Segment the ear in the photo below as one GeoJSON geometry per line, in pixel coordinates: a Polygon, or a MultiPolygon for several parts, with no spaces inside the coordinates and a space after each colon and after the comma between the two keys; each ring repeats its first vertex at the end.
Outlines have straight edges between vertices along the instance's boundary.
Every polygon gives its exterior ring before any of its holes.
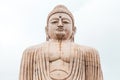
{"type": "Polygon", "coordinates": [[[48,27],[46,25],[45,30],[47,36],[48,33],[48,27]]]}
{"type": "Polygon", "coordinates": [[[70,40],[71,38],[71,41],[75,42],[74,41],[74,36],[76,32],[76,27],[74,26],[72,30],[73,30],[72,33],[70,40]]]}
{"type": "Polygon", "coordinates": [[[73,36],[76,32],[76,26],[74,26],[73,29],[73,36]]]}
{"type": "Polygon", "coordinates": [[[46,41],[50,40],[49,39],[48,31],[48,27],[46,25],[45,29],[46,35],[46,41]]]}

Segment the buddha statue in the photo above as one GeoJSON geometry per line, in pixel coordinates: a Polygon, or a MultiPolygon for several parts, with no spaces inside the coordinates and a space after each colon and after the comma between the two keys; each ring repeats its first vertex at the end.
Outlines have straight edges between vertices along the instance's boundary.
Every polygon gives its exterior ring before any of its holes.
{"type": "Polygon", "coordinates": [[[47,22],[47,24],[45,28],[46,32],[46,42],[27,48],[24,52],[22,58],[20,70],[19,80],[103,80],[103,77],[100,62],[100,58],[98,53],[96,49],[89,47],[81,45],[74,43],[74,35],[76,31],[76,28],[74,24],[74,18],[72,14],[65,6],[61,5],[57,5],[48,15],[47,22]]]}

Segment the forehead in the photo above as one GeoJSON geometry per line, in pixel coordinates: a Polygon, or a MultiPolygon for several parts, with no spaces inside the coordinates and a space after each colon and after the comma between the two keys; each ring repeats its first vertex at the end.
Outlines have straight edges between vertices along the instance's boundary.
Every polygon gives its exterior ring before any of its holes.
{"type": "Polygon", "coordinates": [[[52,19],[56,18],[60,18],[61,15],[61,18],[66,18],[70,20],[72,20],[70,16],[68,14],[64,13],[56,13],[52,15],[51,15],[49,19],[49,20],[52,19]]]}

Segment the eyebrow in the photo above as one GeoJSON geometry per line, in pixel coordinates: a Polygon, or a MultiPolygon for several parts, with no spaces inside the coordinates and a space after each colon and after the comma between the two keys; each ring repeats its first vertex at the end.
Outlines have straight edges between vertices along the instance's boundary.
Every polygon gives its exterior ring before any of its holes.
{"type": "Polygon", "coordinates": [[[58,18],[54,18],[50,19],[50,21],[54,20],[58,20],[58,18]]]}
{"type": "MultiPolygon", "coordinates": [[[[63,17],[63,19],[60,15],[60,18],[62,18],[62,20],[66,20],[71,21],[67,18],[63,17]]],[[[59,20],[59,18],[54,18],[50,19],[50,21],[55,20],[59,20]]]]}
{"type": "Polygon", "coordinates": [[[61,19],[71,21],[67,18],[62,17],[64,18],[61,19]]]}

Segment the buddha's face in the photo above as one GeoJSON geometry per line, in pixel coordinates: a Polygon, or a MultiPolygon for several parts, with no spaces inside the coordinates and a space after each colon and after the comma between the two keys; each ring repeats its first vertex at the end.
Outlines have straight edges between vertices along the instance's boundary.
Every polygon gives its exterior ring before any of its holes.
{"type": "Polygon", "coordinates": [[[73,32],[73,24],[72,20],[70,16],[64,13],[56,13],[51,16],[50,17],[48,21],[47,32],[51,40],[52,39],[58,39],[59,40],[60,39],[65,40],[70,39],[71,36],[73,32]]]}

